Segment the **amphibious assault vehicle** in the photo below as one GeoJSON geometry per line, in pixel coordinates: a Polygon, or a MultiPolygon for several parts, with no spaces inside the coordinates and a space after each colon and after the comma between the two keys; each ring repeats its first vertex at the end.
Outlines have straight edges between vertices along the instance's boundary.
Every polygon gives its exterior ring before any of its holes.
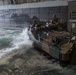
{"type": "Polygon", "coordinates": [[[31,40],[33,40],[33,43],[34,47],[39,49],[42,50],[47,53],[52,57],[56,59],[60,62],[61,66],[62,65],[69,63],[67,64],[73,64],[71,65],[76,64],[76,38],[75,34],[70,33],[67,31],[63,29],[62,28],[59,24],[54,24],[46,23],[45,25],[41,24],[37,24],[37,23],[32,26],[33,27],[28,28],[28,33],[31,40]]]}

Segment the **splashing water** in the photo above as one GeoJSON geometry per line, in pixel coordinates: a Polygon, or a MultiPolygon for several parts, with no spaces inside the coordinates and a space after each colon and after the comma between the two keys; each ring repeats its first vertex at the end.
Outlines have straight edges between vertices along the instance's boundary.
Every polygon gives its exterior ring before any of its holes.
{"type": "Polygon", "coordinates": [[[26,45],[31,46],[32,44],[32,42],[29,38],[28,33],[28,29],[26,28],[22,30],[7,30],[1,29],[0,32],[0,57],[1,57],[6,54],[6,53],[11,51],[14,50],[18,49],[22,46],[24,45],[25,47],[26,45]]]}
{"type": "MultiPolygon", "coordinates": [[[[18,50],[23,46],[30,46],[28,47],[32,46],[32,42],[29,38],[28,33],[28,29],[26,28],[24,29],[20,29],[10,30],[0,29],[0,58],[6,54],[7,53],[14,50],[18,50]]],[[[60,67],[57,63],[52,63],[52,59],[51,61],[47,60],[42,56],[38,54],[37,55],[33,56],[34,54],[32,56],[32,53],[31,53],[32,57],[30,56],[32,58],[27,61],[30,62],[26,64],[31,65],[29,64],[34,65],[35,66],[36,64],[36,67],[33,68],[34,71],[34,68],[37,68],[37,70],[40,66],[40,69],[36,71],[38,72],[36,72],[32,71],[35,73],[37,73],[32,75],[37,75],[35,74],[39,75],[41,74],[42,75],[46,74],[50,75],[48,74],[57,75],[76,75],[76,68],[72,69],[64,68],[60,67]],[[32,64],[31,63],[32,61],[32,64]],[[44,69],[45,68],[47,69],[44,69]],[[38,65],[38,67],[37,66],[38,65]]],[[[29,69],[30,70],[29,68],[31,67],[29,67],[27,70],[29,69]]],[[[34,53],[36,54],[36,52],[34,53]]]]}
{"type": "Polygon", "coordinates": [[[13,42],[13,45],[17,48],[19,48],[21,44],[22,45],[32,45],[32,41],[30,39],[29,41],[28,30],[27,28],[23,30],[22,33],[21,33],[17,36],[16,37],[13,42]]]}

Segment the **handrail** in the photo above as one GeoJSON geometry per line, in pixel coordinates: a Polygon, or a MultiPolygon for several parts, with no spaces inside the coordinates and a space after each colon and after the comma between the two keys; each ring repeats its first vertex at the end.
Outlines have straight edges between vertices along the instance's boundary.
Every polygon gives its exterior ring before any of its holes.
{"type": "MultiPolygon", "coordinates": [[[[65,0],[1,0],[3,3],[3,5],[10,4],[19,4],[30,3],[34,3],[37,2],[35,3],[39,2],[50,1],[67,1],[65,0]]],[[[66,0],[69,1],[75,1],[73,0],[66,0]]]]}

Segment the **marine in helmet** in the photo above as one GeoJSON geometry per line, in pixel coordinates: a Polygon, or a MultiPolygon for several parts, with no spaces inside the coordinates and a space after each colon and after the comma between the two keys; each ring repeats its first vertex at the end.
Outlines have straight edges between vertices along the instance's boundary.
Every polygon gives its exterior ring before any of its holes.
{"type": "Polygon", "coordinates": [[[58,19],[56,15],[53,15],[52,24],[58,24],[59,19],[58,19]]]}

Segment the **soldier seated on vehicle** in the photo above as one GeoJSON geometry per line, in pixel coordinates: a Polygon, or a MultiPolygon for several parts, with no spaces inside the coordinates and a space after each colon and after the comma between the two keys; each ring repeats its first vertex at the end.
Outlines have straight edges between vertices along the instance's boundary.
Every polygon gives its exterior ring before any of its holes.
{"type": "Polygon", "coordinates": [[[58,29],[62,30],[63,28],[63,19],[60,18],[58,24],[58,29]]]}
{"type": "Polygon", "coordinates": [[[32,27],[38,26],[37,25],[37,21],[35,20],[33,20],[33,24],[32,27]]]}
{"type": "Polygon", "coordinates": [[[55,16],[57,15],[54,15],[52,20],[52,24],[56,24],[57,25],[59,20],[60,19],[55,16]]]}

